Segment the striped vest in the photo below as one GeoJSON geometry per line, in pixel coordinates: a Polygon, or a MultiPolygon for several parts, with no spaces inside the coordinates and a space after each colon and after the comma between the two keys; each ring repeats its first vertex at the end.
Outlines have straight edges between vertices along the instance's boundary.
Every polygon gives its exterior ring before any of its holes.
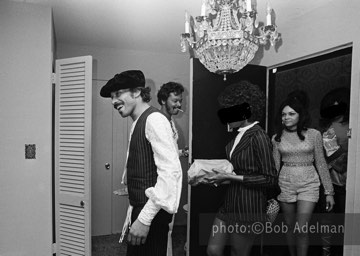
{"type": "Polygon", "coordinates": [[[145,194],[145,190],[150,187],[154,186],[157,180],[157,168],[155,164],[152,148],[150,142],[146,138],[145,133],[146,121],[148,117],[151,113],[157,112],[161,113],[159,110],[151,106],[144,111],[138,119],[133,132],[130,143],[129,150],[129,154],[127,162],[127,179],[129,196],[130,204],[133,206],[142,206],[146,203],[148,199],[145,194]]]}

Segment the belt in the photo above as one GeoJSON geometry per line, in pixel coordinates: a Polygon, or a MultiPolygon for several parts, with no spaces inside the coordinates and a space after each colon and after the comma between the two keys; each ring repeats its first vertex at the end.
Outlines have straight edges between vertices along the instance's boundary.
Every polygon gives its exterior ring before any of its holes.
{"type": "Polygon", "coordinates": [[[296,167],[297,166],[312,166],[313,164],[313,162],[284,162],[283,165],[284,166],[296,167]]]}

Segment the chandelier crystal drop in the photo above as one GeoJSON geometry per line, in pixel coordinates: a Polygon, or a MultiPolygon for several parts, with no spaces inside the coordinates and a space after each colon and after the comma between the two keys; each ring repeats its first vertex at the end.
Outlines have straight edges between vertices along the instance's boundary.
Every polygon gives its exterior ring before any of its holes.
{"type": "Polygon", "coordinates": [[[203,0],[201,8],[201,15],[195,18],[196,21],[185,11],[185,33],[181,34],[181,51],[185,53],[187,49],[194,52],[201,62],[208,70],[217,74],[224,75],[224,80],[226,80],[226,75],[239,71],[253,59],[260,45],[264,45],[269,42],[273,47],[280,38],[277,28],[272,22],[272,10],[267,3],[266,25],[259,27],[256,18],[256,12],[253,8],[251,0],[203,0]]]}

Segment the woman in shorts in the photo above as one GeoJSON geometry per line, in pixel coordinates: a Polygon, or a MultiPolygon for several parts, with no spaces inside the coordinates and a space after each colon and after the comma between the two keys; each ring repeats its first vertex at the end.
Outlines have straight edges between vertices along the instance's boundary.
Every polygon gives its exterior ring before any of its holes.
{"type": "Polygon", "coordinates": [[[277,170],[279,170],[279,185],[281,192],[278,196],[278,198],[285,221],[289,228],[286,234],[291,256],[307,256],[309,242],[308,235],[302,228],[309,223],[313,211],[319,199],[319,193],[320,179],[326,195],[326,204],[329,210],[333,209],[334,201],[333,197],[334,193],[332,184],[323,151],[322,136],[319,131],[308,127],[309,120],[309,116],[306,108],[303,104],[304,100],[297,96],[293,96],[286,99],[281,105],[279,109],[277,122],[278,126],[276,133],[272,138],[273,148],[273,154],[277,170]]]}

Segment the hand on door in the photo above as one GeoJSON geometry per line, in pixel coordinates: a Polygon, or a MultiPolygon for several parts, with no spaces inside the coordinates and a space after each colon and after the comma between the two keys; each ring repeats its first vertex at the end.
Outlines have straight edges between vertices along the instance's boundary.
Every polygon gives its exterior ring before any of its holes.
{"type": "Polygon", "coordinates": [[[128,237],[127,241],[133,245],[140,245],[145,243],[146,241],[147,236],[149,232],[150,226],[145,225],[141,223],[137,218],[134,223],[131,225],[128,236],[128,237]]]}

